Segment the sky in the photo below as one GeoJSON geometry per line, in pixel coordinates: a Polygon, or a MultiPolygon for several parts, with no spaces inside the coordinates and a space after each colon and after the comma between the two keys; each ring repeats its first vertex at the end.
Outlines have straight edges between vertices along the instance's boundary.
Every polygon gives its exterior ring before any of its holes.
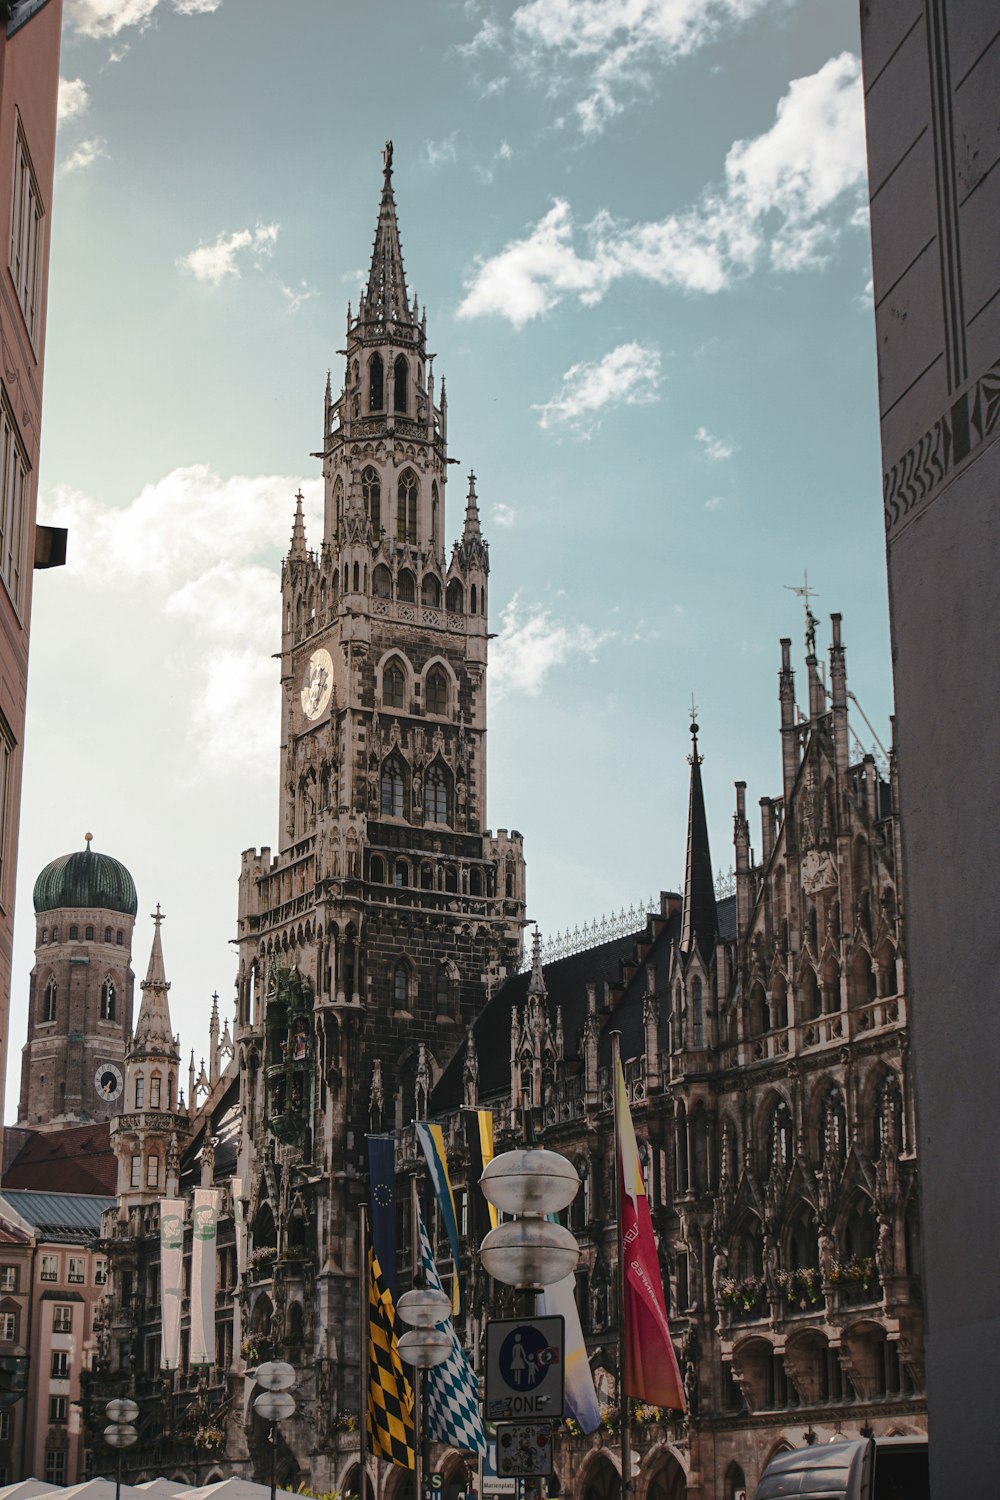
{"type": "Polygon", "coordinates": [[[730,869],[734,779],[747,780],[750,805],[780,790],[777,685],[780,636],[792,636],[800,702],[805,690],[802,600],[791,591],[807,574],[826,649],[831,611],[843,612],[850,687],[885,745],[891,694],[857,8],[850,0],[367,0],[65,0],[38,518],[69,527],[68,567],[35,575],[14,963],[7,1115],[14,1114],[33,947],[32,882],[48,860],[82,846],[85,832],[132,871],[140,895],[133,964],[144,976],[158,901],[173,1017],[185,1052],[205,1053],[212,992],[231,1016],[240,851],[277,843],[279,572],[300,484],[311,543],[320,542],[323,389],[328,368],[340,387],[346,311],[367,270],[389,137],[407,280],[426,308],[436,374],[447,378],[452,475],[446,533],[459,534],[467,470],[475,470],[492,567],[488,824],[525,835],[529,915],[548,937],[678,886],[683,872],[691,701],[696,703],[714,866],[730,869]]]}

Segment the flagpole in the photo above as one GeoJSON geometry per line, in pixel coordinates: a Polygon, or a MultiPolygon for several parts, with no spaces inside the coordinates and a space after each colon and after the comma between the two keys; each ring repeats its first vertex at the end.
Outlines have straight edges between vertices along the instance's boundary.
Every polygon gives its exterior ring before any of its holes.
{"type": "Polygon", "coordinates": [[[367,1228],[367,1212],[365,1202],[358,1204],[359,1233],[358,1240],[359,1330],[360,1338],[359,1353],[359,1500],[368,1500],[368,1483],[367,1468],[368,1446],[367,1416],[368,1394],[368,1349],[370,1310],[370,1299],[368,1283],[367,1228]]]}
{"type": "Polygon", "coordinates": [[[621,1033],[615,1029],[611,1032],[612,1060],[612,1096],[614,1104],[615,1182],[614,1201],[615,1205],[617,1252],[617,1291],[619,1314],[618,1364],[618,1383],[621,1472],[621,1500],[629,1500],[631,1488],[631,1440],[628,1399],[625,1389],[625,1376],[627,1360],[627,1343],[625,1309],[625,1261],[622,1228],[623,1223],[621,1197],[622,1149],[619,1127],[617,1089],[618,1074],[621,1066],[621,1033]]]}

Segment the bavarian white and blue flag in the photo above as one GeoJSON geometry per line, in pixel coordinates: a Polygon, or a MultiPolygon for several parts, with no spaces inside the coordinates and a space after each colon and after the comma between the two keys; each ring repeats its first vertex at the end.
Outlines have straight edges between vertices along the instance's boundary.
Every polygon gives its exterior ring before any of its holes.
{"type": "MultiPolygon", "coordinates": [[[[482,1455],[486,1453],[486,1441],[478,1402],[476,1381],[453,1324],[450,1320],[442,1326],[451,1335],[452,1349],[445,1362],[427,1371],[427,1431],[431,1439],[482,1455]]],[[[418,1210],[418,1224],[421,1262],[427,1287],[432,1290],[444,1291],[422,1216],[418,1210]]]]}

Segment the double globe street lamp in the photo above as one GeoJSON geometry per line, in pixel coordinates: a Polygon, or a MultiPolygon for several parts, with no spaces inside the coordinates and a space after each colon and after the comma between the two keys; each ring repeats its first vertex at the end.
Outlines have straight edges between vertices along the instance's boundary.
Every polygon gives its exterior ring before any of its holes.
{"type": "Polygon", "coordinates": [[[276,1490],[276,1453],[277,1423],[293,1416],[296,1410],[296,1403],[290,1391],[296,1380],[294,1367],[284,1361],[270,1361],[259,1366],[255,1374],[256,1381],[263,1389],[262,1393],[253,1402],[254,1413],[269,1424],[270,1460],[270,1500],[275,1500],[276,1490]]]}
{"type": "Polygon", "coordinates": [[[139,1406],[129,1398],[114,1398],[106,1405],[105,1414],[109,1424],[104,1430],[103,1437],[108,1446],[117,1450],[117,1460],[115,1500],[120,1500],[123,1454],[125,1449],[134,1445],[138,1438],[138,1432],[134,1424],[139,1414],[139,1406]]]}
{"type": "Polygon", "coordinates": [[[480,1248],[480,1259],[487,1274],[505,1284],[526,1291],[538,1291],[562,1281],[576,1269],[580,1250],[571,1231],[545,1217],[569,1207],[579,1190],[580,1180],[571,1163],[559,1153],[542,1148],[514,1150],[494,1157],[487,1165],[479,1182],[488,1201],[503,1213],[515,1216],[492,1229],[485,1237],[480,1248]]]}
{"type": "Polygon", "coordinates": [[[451,1352],[452,1344],[451,1334],[439,1326],[449,1319],[452,1309],[451,1300],[444,1292],[423,1288],[415,1288],[401,1296],[395,1306],[399,1319],[411,1326],[398,1340],[397,1347],[401,1359],[416,1369],[414,1423],[415,1483],[416,1500],[423,1500],[424,1443],[422,1429],[426,1404],[426,1371],[444,1362],[451,1352]]]}

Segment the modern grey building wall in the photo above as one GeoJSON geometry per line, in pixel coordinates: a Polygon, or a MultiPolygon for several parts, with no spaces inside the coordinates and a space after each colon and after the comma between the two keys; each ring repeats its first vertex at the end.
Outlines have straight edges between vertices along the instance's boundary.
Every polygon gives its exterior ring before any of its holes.
{"type": "Polygon", "coordinates": [[[997,914],[997,831],[1000,826],[1000,757],[997,736],[1000,689],[1000,184],[1000,6],[996,0],[861,0],[885,514],[899,749],[913,1050],[919,1117],[927,1336],[926,1350],[933,1495],[995,1494],[1000,1453],[1000,924],[997,914]]]}

